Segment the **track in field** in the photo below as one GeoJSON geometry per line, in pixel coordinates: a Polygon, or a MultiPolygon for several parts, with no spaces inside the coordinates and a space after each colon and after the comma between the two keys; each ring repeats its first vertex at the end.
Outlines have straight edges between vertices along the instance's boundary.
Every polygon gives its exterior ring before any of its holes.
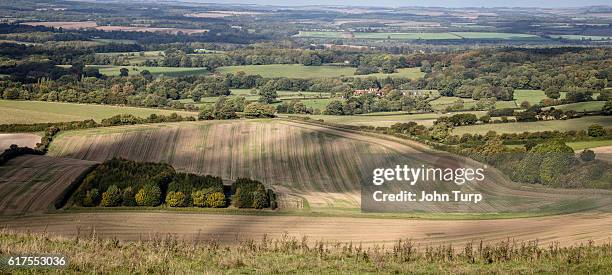
{"type": "Polygon", "coordinates": [[[25,155],[13,159],[0,167],[0,216],[9,215],[15,215],[38,212],[44,212],[52,207],[57,199],[61,196],[68,186],[74,182],[78,177],[94,164],[94,162],[65,158],[56,158],[44,156],[32,155],[25,155]]]}

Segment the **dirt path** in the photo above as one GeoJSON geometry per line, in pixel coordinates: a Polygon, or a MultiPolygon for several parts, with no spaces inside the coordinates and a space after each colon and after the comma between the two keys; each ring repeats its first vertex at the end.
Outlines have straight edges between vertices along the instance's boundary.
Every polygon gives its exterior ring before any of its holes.
{"type": "Polygon", "coordinates": [[[410,239],[422,245],[448,243],[458,246],[473,241],[498,242],[509,238],[521,241],[538,240],[541,246],[556,242],[564,246],[585,243],[590,240],[600,243],[612,242],[612,214],[577,214],[558,216],[531,218],[491,220],[420,220],[331,217],[269,216],[253,216],[181,213],[173,212],[105,212],[103,213],[71,213],[21,217],[12,220],[0,219],[0,228],[25,232],[44,232],[68,236],[79,234],[82,238],[94,232],[98,237],[137,240],[170,235],[177,238],[188,240],[198,239],[203,240],[213,239],[225,243],[232,243],[242,239],[259,239],[265,234],[274,238],[281,237],[284,233],[300,238],[306,235],[310,241],[351,242],[367,245],[378,244],[390,244],[399,239],[410,239]]]}

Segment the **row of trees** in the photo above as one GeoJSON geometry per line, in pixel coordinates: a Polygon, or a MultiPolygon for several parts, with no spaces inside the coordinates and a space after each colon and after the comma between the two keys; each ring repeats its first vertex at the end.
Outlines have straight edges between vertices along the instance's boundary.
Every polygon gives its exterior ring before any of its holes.
{"type": "Polygon", "coordinates": [[[187,173],[177,173],[171,165],[160,163],[143,163],[120,159],[111,159],[99,165],[87,175],[74,196],[74,201],[76,205],[88,207],[99,206],[105,207],[128,206],[144,206],[155,207],[164,203],[170,207],[209,207],[214,208],[227,207],[230,203],[238,208],[260,208],[277,208],[276,195],[271,189],[266,189],[262,183],[254,180],[243,178],[237,180],[233,183],[231,188],[224,188],[223,182],[221,178],[208,175],[203,176],[187,173]],[[225,189],[230,189],[228,194],[225,189]]]}

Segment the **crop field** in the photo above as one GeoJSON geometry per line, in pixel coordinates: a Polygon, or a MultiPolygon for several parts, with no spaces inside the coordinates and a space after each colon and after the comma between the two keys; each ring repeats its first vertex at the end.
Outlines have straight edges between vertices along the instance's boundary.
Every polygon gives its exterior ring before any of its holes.
{"type": "Polygon", "coordinates": [[[364,75],[354,75],[354,77],[358,77],[365,78],[369,77],[384,78],[390,77],[409,78],[415,80],[420,78],[423,77],[424,73],[420,71],[420,68],[399,68],[401,69],[397,69],[397,72],[389,74],[379,73],[364,75]]]}
{"type": "Polygon", "coordinates": [[[75,30],[78,29],[94,29],[106,31],[115,31],[138,32],[158,32],[163,33],[176,34],[180,32],[186,34],[192,34],[205,33],[209,31],[206,29],[197,29],[175,28],[168,28],[125,26],[98,26],[95,21],[65,21],[61,22],[26,22],[21,24],[33,26],[41,26],[59,28],[75,30]]]}
{"type": "Polygon", "coordinates": [[[168,115],[172,113],[176,113],[182,116],[196,116],[198,113],[183,111],[146,108],[116,106],[85,104],[33,101],[0,100],[0,112],[4,115],[0,117],[0,124],[25,123],[33,123],[54,122],[73,121],[91,119],[98,121],[105,118],[120,114],[130,114],[140,117],[147,117],[151,114],[159,114],[168,115]]]}
{"type": "MultiPolygon", "coordinates": [[[[196,122],[114,127],[62,132],[56,137],[49,150],[49,155],[95,161],[101,161],[114,157],[121,157],[137,161],[168,162],[180,171],[216,175],[226,179],[235,179],[239,177],[249,177],[259,180],[276,189],[282,200],[304,200],[310,208],[355,208],[360,205],[359,182],[367,181],[372,167],[393,167],[398,163],[435,163],[441,160],[437,154],[422,154],[422,145],[406,144],[391,140],[337,129],[287,121],[269,120],[247,120],[228,122],[196,122]]],[[[472,187],[490,196],[489,202],[468,206],[473,212],[493,211],[512,211],[523,212],[540,211],[553,212],[571,209],[598,208],[612,203],[612,197],[601,196],[601,201],[595,196],[587,203],[580,192],[565,193],[549,191],[545,192],[521,190],[511,184],[507,185],[499,172],[491,171],[490,181],[479,182],[472,187]]],[[[456,212],[456,208],[451,205],[433,205],[426,204],[417,206],[417,211],[456,212]]],[[[419,186],[430,191],[437,187],[448,189],[437,184],[419,186]]],[[[451,159],[445,161],[461,161],[451,159]]]]}
{"type": "Polygon", "coordinates": [[[612,146],[612,140],[595,140],[591,141],[586,141],[572,142],[568,142],[567,145],[571,147],[575,150],[578,151],[585,149],[595,148],[600,147],[605,147],[612,146]]]}
{"type": "Polygon", "coordinates": [[[213,240],[223,243],[235,243],[246,239],[261,240],[265,234],[268,238],[281,238],[286,234],[300,240],[305,236],[307,242],[323,241],[328,242],[351,242],[356,246],[371,247],[375,245],[385,245],[389,248],[395,242],[400,239],[409,239],[416,243],[434,245],[449,244],[460,247],[471,241],[478,243],[482,240],[486,243],[504,241],[510,238],[519,241],[539,240],[538,244],[544,247],[556,243],[562,246],[576,245],[590,241],[597,243],[608,243],[612,226],[612,215],[605,213],[591,213],[531,218],[487,220],[433,220],[332,217],[224,215],[171,212],[112,211],[108,212],[68,213],[21,217],[10,220],[4,220],[0,216],[0,223],[6,229],[32,233],[46,233],[70,237],[79,236],[84,239],[95,230],[96,236],[104,239],[142,240],[169,235],[188,242],[213,240]]]}
{"type": "Polygon", "coordinates": [[[527,34],[508,33],[486,32],[423,32],[407,33],[379,32],[372,32],[368,33],[362,32],[320,32],[300,31],[297,37],[330,38],[366,39],[379,40],[447,40],[470,39],[486,39],[509,40],[540,39],[539,36],[527,34]]]}
{"type": "Polygon", "coordinates": [[[10,145],[15,144],[22,147],[28,147],[32,148],[36,147],[36,144],[41,141],[41,136],[34,134],[14,134],[0,134],[0,152],[4,152],[4,149],[9,148],[10,145]]]}
{"type": "Polygon", "coordinates": [[[54,205],[55,201],[63,194],[66,188],[70,185],[90,167],[94,164],[93,162],[73,159],[48,157],[48,156],[27,155],[15,158],[0,167],[0,195],[0,215],[12,215],[39,212],[44,212],[54,205]]]}
{"type": "Polygon", "coordinates": [[[191,67],[160,67],[138,66],[125,66],[103,65],[92,65],[88,67],[93,67],[98,68],[101,74],[109,76],[120,76],[120,68],[128,68],[128,74],[138,74],[144,70],[148,70],[151,74],[156,75],[162,75],[171,77],[193,75],[207,75],[211,73],[207,68],[191,67]]]}
{"type": "Polygon", "coordinates": [[[550,131],[556,131],[585,130],[592,124],[599,124],[606,128],[612,127],[612,120],[605,116],[590,116],[575,119],[529,122],[501,123],[464,126],[457,127],[453,130],[453,134],[461,135],[466,133],[477,134],[486,134],[487,132],[492,130],[498,133],[518,133],[527,132],[550,131]]]}

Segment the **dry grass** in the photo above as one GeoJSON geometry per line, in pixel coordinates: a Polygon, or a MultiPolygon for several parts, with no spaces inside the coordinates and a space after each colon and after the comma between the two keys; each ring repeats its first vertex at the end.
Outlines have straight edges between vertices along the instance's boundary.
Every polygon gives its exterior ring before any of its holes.
{"type": "MultiPolygon", "coordinates": [[[[6,232],[0,232],[0,250],[8,255],[53,253],[67,256],[69,264],[65,272],[72,273],[92,272],[106,274],[151,273],[155,274],[214,273],[234,274],[257,273],[266,274],[289,273],[293,274],[310,273],[352,273],[383,273],[396,274],[419,273],[453,274],[462,273],[494,273],[566,273],[570,274],[589,273],[609,274],[612,269],[612,247],[610,243],[595,245],[589,242],[573,247],[561,247],[555,244],[540,248],[538,242],[519,242],[509,239],[491,245],[476,242],[460,247],[450,244],[435,246],[422,246],[410,240],[398,241],[387,247],[377,247],[365,248],[358,244],[317,242],[310,244],[307,238],[299,239],[284,236],[274,240],[264,235],[259,241],[245,240],[236,245],[228,246],[221,245],[214,241],[180,241],[166,235],[152,237],[144,241],[128,242],[113,240],[99,240],[94,233],[87,236],[71,239],[51,237],[45,234],[29,235],[6,232]]],[[[38,270],[21,270],[31,274],[38,270]]]]}

